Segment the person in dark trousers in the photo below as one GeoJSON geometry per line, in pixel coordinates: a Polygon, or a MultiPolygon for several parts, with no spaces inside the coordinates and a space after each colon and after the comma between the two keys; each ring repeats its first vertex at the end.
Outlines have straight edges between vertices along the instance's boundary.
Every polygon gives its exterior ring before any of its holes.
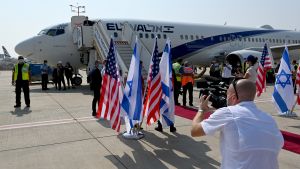
{"type": "Polygon", "coordinates": [[[92,89],[94,93],[94,97],[92,103],[92,115],[95,116],[96,116],[97,109],[96,108],[96,103],[98,102],[99,105],[100,95],[100,90],[102,81],[101,68],[99,64],[101,63],[99,62],[101,61],[97,60],[95,62],[95,67],[91,72],[89,76],[90,76],[91,83],[90,81],[91,89],[92,89]]]}
{"type": "Polygon", "coordinates": [[[186,106],[186,97],[187,91],[189,94],[189,105],[192,106],[193,106],[193,94],[194,76],[194,70],[192,66],[187,62],[189,61],[185,61],[184,65],[180,68],[180,71],[182,75],[181,82],[182,82],[183,94],[183,106],[186,106]]]}
{"type": "Polygon", "coordinates": [[[180,105],[180,103],[178,101],[179,95],[181,92],[181,77],[180,70],[182,62],[182,59],[178,59],[172,66],[173,66],[173,71],[174,69],[175,75],[173,76],[174,82],[174,99],[175,105],[180,105]]]}
{"type": "Polygon", "coordinates": [[[57,69],[59,65],[57,63],[57,67],[54,68],[52,74],[52,80],[54,84],[56,89],[58,89],[58,84],[57,86],[58,82],[58,73],[57,69]]]}
{"type": "Polygon", "coordinates": [[[62,89],[65,90],[66,90],[66,87],[64,77],[64,68],[61,61],[58,62],[57,73],[58,86],[58,90],[61,90],[61,83],[62,83],[64,88],[62,89]]]}
{"type": "Polygon", "coordinates": [[[71,85],[73,88],[73,83],[72,79],[73,73],[73,68],[68,61],[65,66],[65,76],[67,80],[68,87],[70,90],[70,83],[71,81],[71,85]]]}
{"type": "Polygon", "coordinates": [[[47,86],[48,82],[48,76],[50,69],[50,68],[47,64],[47,60],[44,60],[44,64],[42,66],[41,64],[41,68],[42,84],[42,90],[48,90],[47,86]]]}
{"type": "Polygon", "coordinates": [[[12,76],[12,84],[15,85],[16,99],[16,105],[13,107],[17,108],[21,107],[21,89],[23,89],[25,100],[26,107],[29,108],[30,106],[29,86],[30,78],[30,71],[29,64],[25,63],[24,60],[23,56],[19,56],[18,59],[18,64],[15,65],[12,76]]]}

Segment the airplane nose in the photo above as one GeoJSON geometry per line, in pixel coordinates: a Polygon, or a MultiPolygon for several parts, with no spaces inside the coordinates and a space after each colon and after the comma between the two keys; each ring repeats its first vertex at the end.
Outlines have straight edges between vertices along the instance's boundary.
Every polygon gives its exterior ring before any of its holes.
{"type": "Polygon", "coordinates": [[[28,40],[26,40],[21,42],[15,46],[15,52],[18,53],[18,54],[26,57],[32,55],[33,53],[33,44],[28,40]]]}

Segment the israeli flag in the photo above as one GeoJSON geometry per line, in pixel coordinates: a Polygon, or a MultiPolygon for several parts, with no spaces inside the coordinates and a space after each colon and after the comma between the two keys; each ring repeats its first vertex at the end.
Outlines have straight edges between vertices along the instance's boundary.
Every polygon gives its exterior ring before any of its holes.
{"type": "MultiPolygon", "coordinates": [[[[134,50],[131,61],[127,79],[124,91],[124,93],[121,106],[123,110],[122,111],[126,112],[128,120],[130,125],[130,129],[137,123],[141,122],[143,117],[142,116],[142,104],[143,106],[142,97],[142,86],[141,71],[140,58],[137,52],[137,38],[136,40],[134,50]]],[[[126,126],[127,130],[129,128],[127,122],[126,126]]],[[[126,117],[125,120],[126,122],[126,117]]]]}
{"type": "Polygon", "coordinates": [[[280,115],[287,115],[291,110],[295,101],[294,98],[293,85],[291,69],[288,50],[286,46],[282,56],[279,69],[277,75],[276,74],[276,79],[273,96],[272,99],[280,115]]]}
{"type": "Polygon", "coordinates": [[[174,95],[172,78],[172,70],[171,53],[171,49],[170,40],[168,39],[165,46],[160,63],[161,85],[162,83],[162,98],[160,104],[160,112],[162,116],[162,123],[163,127],[174,125],[175,120],[174,115],[175,108],[174,99],[174,95]]]}

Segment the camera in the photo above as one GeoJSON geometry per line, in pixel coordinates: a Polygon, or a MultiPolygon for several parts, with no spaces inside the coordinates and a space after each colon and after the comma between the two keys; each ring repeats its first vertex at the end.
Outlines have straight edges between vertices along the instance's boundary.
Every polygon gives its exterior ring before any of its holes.
{"type": "Polygon", "coordinates": [[[207,96],[210,95],[210,97],[209,101],[211,102],[211,106],[217,109],[219,108],[226,107],[227,105],[227,98],[226,100],[227,94],[226,94],[228,86],[223,82],[217,81],[213,82],[203,81],[199,83],[201,84],[196,85],[200,87],[199,97],[200,99],[200,96],[205,95],[207,96]]]}

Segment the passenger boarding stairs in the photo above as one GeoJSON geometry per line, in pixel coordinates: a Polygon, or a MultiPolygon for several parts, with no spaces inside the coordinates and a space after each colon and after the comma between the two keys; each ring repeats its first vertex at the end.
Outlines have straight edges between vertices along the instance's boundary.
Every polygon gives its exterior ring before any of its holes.
{"type": "MultiPolygon", "coordinates": [[[[86,26],[78,24],[71,24],[76,26],[73,27],[73,40],[75,44],[77,44],[78,49],[82,54],[82,59],[84,63],[88,65],[88,67],[93,67],[96,59],[104,60],[107,56],[108,50],[109,50],[110,36],[106,30],[104,25],[100,20],[92,26],[86,26]]],[[[119,33],[119,37],[114,39],[117,59],[119,64],[119,67],[122,72],[122,74],[127,73],[129,68],[132,56],[135,43],[136,35],[131,25],[125,22],[122,27],[122,33],[119,33]]],[[[142,42],[138,38],[138,47],[137,51],[139,52],[141,60],[143,61],[143,65],[142,74],[145,80],[146,79],[150,62],[151,55],[149,51],[142,42]]]]}

